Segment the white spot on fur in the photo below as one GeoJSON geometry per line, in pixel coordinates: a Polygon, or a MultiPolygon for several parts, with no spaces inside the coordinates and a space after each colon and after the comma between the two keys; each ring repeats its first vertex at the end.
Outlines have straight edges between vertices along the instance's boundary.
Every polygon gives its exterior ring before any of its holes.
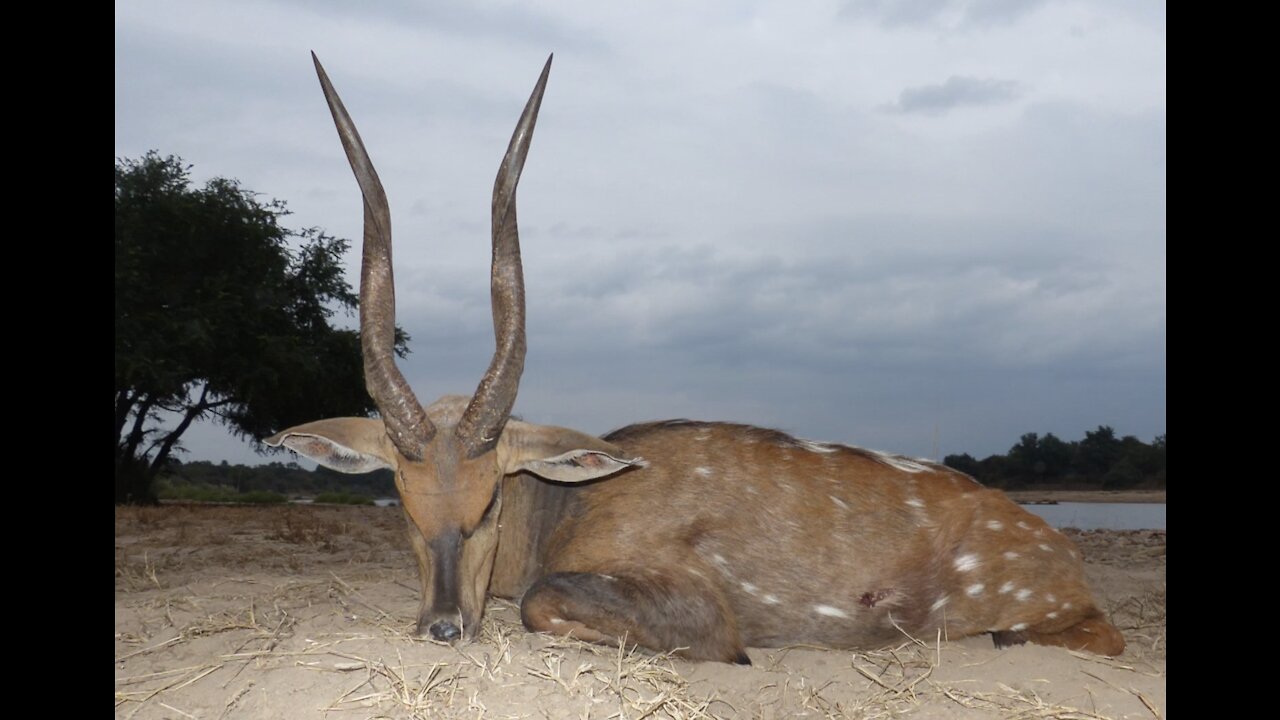
{"type": "Polygon", "coordinates": [[[829,497],[833,503],[842,509],[848,509],[848,504],[839,498],[829,494],[829,497]]]}
{"type": "Polygon", "coordinates": [[[1018,601],[1025,602],[1032,594],[1032,590],[1024,588],[1019,590],[1018,590],[1015,596],[1018,601]]]}
{"type": "Polygon", "coordinates": [[[918,498],[913,498],[906,499],[905,503],[906,505],[918,508],[924,508],[924,502],[918,498]]]}
{"type": "Polygon", "coordinates": [[[775,595],[771,594],[767,594],[763,596],[762,601],[766,604],[771,605],[775,605],[779,603],[779,599],[775,595]]]}
{"type": "Polygon", "coordinates": [[[909,473],[934,472],[930,467],[904,457],[878,451],[868,450],[875,458],[875,459],[898,470],[909,473]]]}
{"type": "Polygon", "coordinates": [[[956,558],[954,565],[956,570],[962,572],[967,572],[976,569],[981,563],[980,559],[975,554],[967,554],[956,558]]]}
{"type": "Polygon", "coordinates": [[[1013,591],[1015,587],[1011,581],[1007,581],[1002,584],[998,591],[999,594],[1007,594],[1013,591]]]}
{"type": "Polygon", "coordinates": [[[1052,611],[1048,613],[1047,612],[1046,618],[1049,619],[1055,619],[1058,617],[1058,613],[1056,611],[1052,611]]]}
{"type": "Polygon", "coordinates": [[[1068,550],[1069,555],[1072,559],[1076,559],[1077,557],[1077,553],[1073,550],[1068,550]]]}
{"type": "Polygon", "coordinates": [[[818,614],[826,616],[842,618],[847,618],[848,616],[846,612],[836,607],[819,604],[813,606],[814,611],[818,614]]]}
{"type": "Polygon", "coordinates": [[[565,621],[561,618],[553,617],[549,619],[550,624],[555,625],[563,624],[565,621]]]}
{"type": "Polygon", "coordinates": [[[1055,603],[1056,601],[1056,597],[1052,594],[1046,594],[1045,597],[1046,601],[1050,603],[1055,603]]]}
{"type": "Polygon", "coordinates": [[[976,583],[966,587],[966,594],[971,597],[976,597],[982,594],[985,587],[985,585],[981,583],[976,583]]]}
{"type": "Polygon", "coordinates": [[[1004,526],[999,520],[990,520],[986,522],[986,527],[991,530],[996,531],[1002,530],[1004,526]]]}
{"type": "Polygon", "coordinates": [[[613,576],[605,574],[602,574],[599,576],[609,581],[615,581],[618,579],[614,576],[613,576]]]}
{"type": "Polygon", "coordinates": [[[1013,551],[1007,551],[1003,553],[1003,557],[1008,560],[1014,560],[1020,557],[1020,553],[1013,551]]]}
{"type": "Polygon", "coordinates": [[[838,448],[828,443],[801,440],[799,443],[801,447],[811,452],[823,454],[835,453],[838,448]]]}
{"type": "Polygon", "coordinates": [[[936,611],[946,606],[949,602],[949,595],[941,595],[931,606],[931,611],[936,611]]]}
{"type": "Polygon", "coordinates": [[[1048,545],[1044,543],[1041,543],[1037,546],[1043,551],[1048,552],[1052,552],[1052,548],[1048,545]]]}
{"type": "Polygon", "coordinates": [[[709,467],[700,466],[695,468],[695,473],[706,478],[712,474],[712,471],[709,467]]]}
{"type": "Polygon", "coordinates": [[[758,589],[753,583],[744,582],[740,584],[742,589],[749,594],[753,595],[757,594],[758,589]]]}
{"type": "Polygon", "coordinates": [[[718,565],[723,566],[727,564],[727,562],[723,556],[717,553],[712,556],[713,562],[718,565]]]}
{"type": "Polygon", "coordinates": [[[756,488],[750,485],[745,485],[744,489],[747,494],[754,495],[758,494],[756,488]]]}
{"type": "Polygon", "coordinates": [[[1062,604],[1061,609],[1063,610],[1067,610],[1071,608],[1072,607],[1072,603],[1070,602],[1066,602],[1062,604]]]}
{"type": "Polygon", "coordinates": [[[1024,521],[1019,521],[1015,524],[1020,528],[1026,530],[1031,530],[1030,526],[1024,521]]]}
{"type": "Polygon", "coordinates": [[[1021,631],[1027,629],[1027,623],[1019,623],[1012,625],[1010,629],[1013,631],[1021,631]]]}

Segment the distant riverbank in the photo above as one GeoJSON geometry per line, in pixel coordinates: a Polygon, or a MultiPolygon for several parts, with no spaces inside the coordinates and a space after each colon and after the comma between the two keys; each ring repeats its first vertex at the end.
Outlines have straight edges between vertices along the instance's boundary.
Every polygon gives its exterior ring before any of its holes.
{"type": "Polygon", "coordinates": [[[1166,503],[1166,490],[1123,490],[1119,491],[1089,490],[1074,491],[1062,490],[1018,490],[1004,492],[1017,503],[1029,504],[1050,502],[1113,503],[1166,503]]]}

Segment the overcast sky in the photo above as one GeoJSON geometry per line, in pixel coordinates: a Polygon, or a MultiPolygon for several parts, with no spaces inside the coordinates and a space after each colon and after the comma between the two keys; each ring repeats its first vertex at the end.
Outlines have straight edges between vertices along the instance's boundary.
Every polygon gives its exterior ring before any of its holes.
{"type": "MultiPolygon", "coordinates": [[[[362,204],[312,69],[309,51],[316,51],[352,114],[387,189],[393,220],[399,322],[414,338],[403,371],[421,399],[472,392],[493,351],[488,285],[490,192],[509,135],[549,52],[556,56],[518,197],[528,305],[528,358],[515,411],[527,419],[599,433],[636,421],[677,417],[757,423],[824,440],[926,457],[1003,453],[1026,431],[1074,439],[1103,424],[1148,441],[1166,431],[1165,16],[1164,3],[977,0],[534,2],[171,2],[124,0],[116,3],[115,156],[137,158],[150,149],[184,158],[198,183],[220,175],[289,205],[291,227],[314,227],[359,242],[362,204]]],[[[185,460],[264,461],[245,443],[210,425],[187,433],[185,460]]],[[[358,285],[357,246],[346,259],[349,282],[358,285]]]]}

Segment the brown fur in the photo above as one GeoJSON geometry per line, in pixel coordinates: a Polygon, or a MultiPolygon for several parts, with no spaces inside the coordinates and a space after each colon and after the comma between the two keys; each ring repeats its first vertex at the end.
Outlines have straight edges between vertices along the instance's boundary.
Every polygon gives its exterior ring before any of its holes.
{"type": "Polygon", "coordinates": [[[522,614],[529,628],[587,639],[618,638],[659,650],[677,649],[691,658],[735,661],[743,647],[804,643],[871,649],[899,641],[907,634],[931,637],[939,627],[951,638],[987,632],[1107,654],[1123,651],[1123,640],[1097,608],[1086,585],[1078,552],[1070,541],[996,491],[984,489],[967,476],[931,463],[915,474],[898,470],[870,451],[804,443],[780,432],[738,425],[679,421],[627,427],[604,438],[631,453],[649,458],[649,465],[581,488],[559,488],[526,478],[505,485],[525,517],[505,515],[492,590],[522,600],[522,614]]]}

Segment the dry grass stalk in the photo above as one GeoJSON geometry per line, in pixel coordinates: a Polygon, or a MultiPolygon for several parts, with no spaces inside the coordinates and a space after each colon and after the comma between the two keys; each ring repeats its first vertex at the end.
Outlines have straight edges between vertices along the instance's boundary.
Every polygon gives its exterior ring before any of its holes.
{"type": "Polygon", "coordinates": [[[177,713],[187,718],[191,718],[192,720],[196,720],[196,716],[192,715],[170,705],[161,702],[160,705],[165,708],[172,711],[177,713]]]}
{"type": "Polygon", "coordinates": [[[962,690],[953,686],[934,685],[943,696],[968,709],[996,710],[1006,720],[1113,720],[1108,716],[1100,715],[1094,712],[1046,702],[1030,690],[1019,691],[997,682],[1001,692],[979,692],[962,690]]]}
{"type": "Polygon", "coordinates": [[[1163,720],[1163,718],[1159,711],[1155,706],[1154,703],[1141,692],[1131,687],[1130,690],[1151,713],[1157,720],[1163,720]]]}
{"type": "Polygon", "coordinates": [[[379,621],[394,621],[395,618],[379,607],[373,604],[361,595],[360,592],[334,573],[330,571],[330,575],[336,583],[340,586],[343,593],[354,600],[375,613],[379,621]]]}

